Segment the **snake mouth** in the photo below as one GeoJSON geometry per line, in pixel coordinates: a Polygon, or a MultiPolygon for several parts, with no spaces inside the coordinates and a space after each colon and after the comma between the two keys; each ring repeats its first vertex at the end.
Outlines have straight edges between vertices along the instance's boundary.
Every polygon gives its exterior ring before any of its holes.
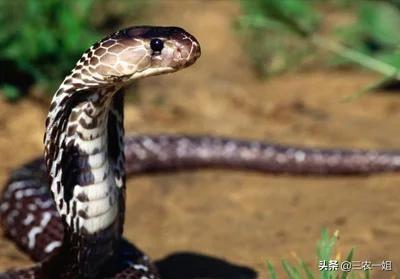
{"type": "Polygon", "coordinates": [[[141,71],[136,72],[131,75],[129,79],[131,81],[144,77],[150,76],[159,75],[167,73],[171,73],[177,70],[173,67],[159,67],[155,68],[148,68],[141,71]]]}

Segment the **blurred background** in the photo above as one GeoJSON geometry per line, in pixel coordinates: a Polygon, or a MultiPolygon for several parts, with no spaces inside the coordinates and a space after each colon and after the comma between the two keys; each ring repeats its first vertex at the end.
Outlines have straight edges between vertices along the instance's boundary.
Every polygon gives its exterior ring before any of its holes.
{"type": "MultiPolygon", "coordinates": [[[[127,92],[125,125],[128,133],[180,133],[215,134],[290,144],[326,147],[348,147],[393,149],[400,148],[398,140],[400,113],[399,83],[400,1],[346,0],[170,0],[111,0],[55,1],[16,0],[0,2],[0,155],[0,183],[4,184],[11,170],[28,160],[41,154],[45,119],[51,96],[82,54],[89,46],[109,33],[130,25],[174,25],[182,27],[197,37],[202,47],[202,57],[194,66],[176,74],[151,78],[136,83],[127,92]]],[[[395,272],[371,271],[371,278],[395,278],[400,266],[399,244],[400,222],[397,199],[400,177],[394,173],[367,177],[339,177],[323,178],[262,175],[254,173],[207,170],[129,178],[125,236],[156,259],[162,259],[182,251],[202,254],[253,269],[263,278],[270,272],[286,277],[288,272],[307,274],[306,264],[313,273],[318,274],[318,259],[345,259],[353,247],[353,260],[367,260],[377,263],[391,259],[395,272]],[[325,237],[316,249],[323,228],[327,229],[330,237],[336,232],[338,239],[325,237]],[[335,239],[335,248],[328,249],[335,239]]],[[[0,238],[0,268],[28,265],[30,260],[4,238],[0,238]]],[[[366,274],[355,274],[363,279],[366,274]]]]}

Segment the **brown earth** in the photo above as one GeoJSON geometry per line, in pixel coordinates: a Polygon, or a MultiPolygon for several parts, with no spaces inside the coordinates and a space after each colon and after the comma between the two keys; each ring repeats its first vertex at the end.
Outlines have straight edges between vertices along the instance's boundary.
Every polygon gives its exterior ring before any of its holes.
{"type": "MultiPolygon", "coordinates": [[[[391,260],[397,273],[400,267],[399,241],[400,221],[396,196],[400,194],[398,187],[400,177],[396,174],[387,174],[368,177],[335,177],[325,178],[276,176],[234,171],[209,170],[170,174],[161,174],[131,178],[128,182],[127,213],[125,235],[156,260],[181,251],[203,254],[255,269],[265,279],[267,258],[277,265],[283,257],[295,262],[298,256],[316,268],[315,246],[322,227],[341,231],[338,252],[341,256],[352,247],[356,247],[355,259],[376,261],[391,260]]],[[[235,1],[164,1],[157,8],[157,15],[145,23],[182,26],[196,36],[202,44],[202,57],[193,67],[177,74],[150,78],[140,83],[135,101],[126,105],[126,128],[128,132],[206,133],[259,139],[282,143],[329,147],[334,146],[372,148],[399,148],[400,98],[392,94],[372,94],[346,104],[341,99],[361,89],[376,79],[375,75],[357,70],[340,71],[317,67],[261,81],[255,78],[231,22],[240,12],[235,1]]],[[[42,152],[42,137],[46,108],[27,98],[15,105],[0,101],[0,184],[4,183],[11,170],[42,152]]],[[[29,259],[5,238],[0,238],[0,269],[30,264],[29,259]]],[[[372,278],[394,278],[395,274],[375,271],[372,278]]]]}

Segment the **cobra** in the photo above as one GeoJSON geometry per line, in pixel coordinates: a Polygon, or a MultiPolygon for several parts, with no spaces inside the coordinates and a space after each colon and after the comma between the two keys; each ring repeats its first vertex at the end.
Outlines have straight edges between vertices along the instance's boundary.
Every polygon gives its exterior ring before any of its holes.
{"type": "Polygon", "coordinates": [[[121,30],[107,37],[90,47],[83,55],[70,74],[66,77],[53,97],[46,122],[44,159],[34,160],[13,173],[3,192],[0,205],[1,221],[7,234],[39,264],[29,268],[11,270],[2,274],[0,278],[159,278],[158,272],[146,255],[122,238],[125,209],[125,174],[159,170],[186,169],[204,167],[218,167],[252,169],[265,172],[301,174],[369,174],[374,172],[398,170],[400,166],[400,153],[356,150],[333,150],[311,149],[273,145],[256,141],[242,141],[234,139],[206,136],[193,136],[147,135],[124,138],[123,119],[123,94],[121,89],[132,81],[150,76],[174,72],[192,65],[200,55],[200,45],[194,37],[179,27],[161,27],[139,26],[121,30]]]}

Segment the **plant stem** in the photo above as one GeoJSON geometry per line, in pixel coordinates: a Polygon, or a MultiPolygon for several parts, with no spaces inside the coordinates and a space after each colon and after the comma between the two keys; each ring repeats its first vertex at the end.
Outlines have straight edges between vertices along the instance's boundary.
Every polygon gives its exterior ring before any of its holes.
{"type": "Polygon", "coordinates": [[[374,71],[382,74],[388,77],[392,77],[399,80],[399,72],[397,68],[391,65],[386,63],[367,55],[360,52],[354,50],[334,41],[325,38],[317,35],[312,35],[310,41],[316,46],[323,49],[326,49],[340,56],[350,60],[364,67],[374,71]]]}

